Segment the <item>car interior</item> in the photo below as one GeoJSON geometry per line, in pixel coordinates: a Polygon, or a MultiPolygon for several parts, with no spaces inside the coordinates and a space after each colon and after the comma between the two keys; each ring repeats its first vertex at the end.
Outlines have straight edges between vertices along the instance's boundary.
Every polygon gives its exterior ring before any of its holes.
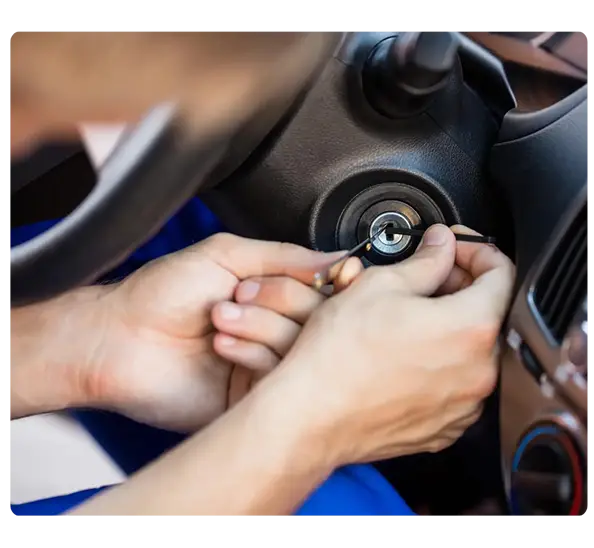
{"type": "MultiPolygon", "coordinates": [[[[586,38],[580,33],[336,32],[326,51],[312,62],[311,69],[290,97],[255,115],[230,133],[199,141],[181,140],[175,106],[159,105],[124,136],[97,176],[82,142],[48,143],[11,164],[11,227],[64,218],[40,236],[11,248],[11,302],[14,307],[48,298],[74,287],[95,281],[150,237],[190,198],[197,195],[231,232],[254,238],[293,242],[324,251],[348,249],[369,237],[380,222],[407,229],[424,229],[435,223],[463,224],[493,238],[518,267],[514,299],[500,338],[500,378],[480,420],[453,446],[436,454],[421,454],[375,463],[417,514],[484,514],[581,515],[587,508],[587,87],[586,38]]],[[[365,265],[390,265],[411,256],[418,241],[414,236],[389,236],[375,240],[362,259],[365,265]]]]}

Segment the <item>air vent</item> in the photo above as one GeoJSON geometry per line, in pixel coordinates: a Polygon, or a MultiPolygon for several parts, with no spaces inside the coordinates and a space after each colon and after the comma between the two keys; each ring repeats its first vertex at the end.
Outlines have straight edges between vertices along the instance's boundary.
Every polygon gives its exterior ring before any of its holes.
{"type": "Polygon", "coordinates": [[[567,230],[550,257],[536,283],[534,295],[534,303],[554,339],[560,344],[563,339],[574,316],[586,296],[587,290],[587,205],[584,205],[579,212],[567,230]]]}

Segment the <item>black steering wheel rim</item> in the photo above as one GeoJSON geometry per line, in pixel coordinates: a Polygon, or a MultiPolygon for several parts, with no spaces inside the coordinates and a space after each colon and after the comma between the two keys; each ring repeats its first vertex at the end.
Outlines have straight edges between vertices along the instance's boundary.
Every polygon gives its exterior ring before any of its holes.
{"type": "Polygon", "coordinates": [[[69,216],[46,232],[27,242],[11,249],[11,307],[20,306],[47,299],[81,285],[91,283],[118,263],[155,233],[183,204],[199,191],[212,187],[237,167],[237,158],[247,157],[286,113],[302,91],[310,86],[343,38],[343,33],[300,33],[301,37],[283,59],[282,67],[276,61],[270,65],[266,77],[246,115],[266,119],[255,126],[240,116],[227,126],[196,137],[181,120],[175,104],[163,104],[151,111],[119,144],[100,173],[97,184],[91,193],[69,216]]]}
{"type": "Polygon", "coordinates": [[[98,183],[86,199],[65,219],[39,236],[11,249],[11,307],[20,306],[51,298],[72,288],[92,282],[115,265],[157,231],[167,219],[193,195],[223,156],[228,139],[219,134],[197,140],[192,138],[177,116],[176,105],[164,104],[153,109],[119,145],[99,174],[98,183]]]}

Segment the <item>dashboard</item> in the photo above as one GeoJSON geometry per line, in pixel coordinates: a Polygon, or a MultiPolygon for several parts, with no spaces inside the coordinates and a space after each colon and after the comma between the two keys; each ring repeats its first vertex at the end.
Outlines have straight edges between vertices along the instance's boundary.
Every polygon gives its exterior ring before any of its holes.
{"type": "Polygon", "coordinates": [[[503,354],[501,380],[501,417],[502,463],[511,508],[514,513],[577,515],[585,511],[587,504],[587,431],[587,203],[584,191],[565,216],[541,258],[527,276],[513,306],[506,334],[506,345],[503,354]]]}

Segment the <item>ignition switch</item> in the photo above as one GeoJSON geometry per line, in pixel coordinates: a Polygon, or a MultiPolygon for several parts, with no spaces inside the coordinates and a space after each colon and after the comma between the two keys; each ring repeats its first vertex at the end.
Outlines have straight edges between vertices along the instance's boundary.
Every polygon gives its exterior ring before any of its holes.
{"type": "MultiPolygon", "coordinates": [[[[382,227],[390,224],[396,228],[422,228],[424,224],[418,211],[410,205],[400,200],[388,200],[373,204],[362,215],[357,228],[357,241],[362,241],[366,238],[378,232],[382,227]]],[[[407,235],[395,234],[389,231],[385,231],[372,241],[372,250],[368,257],[376,264],[389,264],[406,257],[413,251],[413,238],[407,235]]]]}
{"type": "MultiPolygon", "coordinates": [[[[410,243],[411,237],[397,234],[393,234],[389,232],[382,232],[372,243],[372,247],[379,252],[386,255],[396,255],[405,249],[410,243]]],[[[411,224],[408,218],[400,212],[394,211],[388,211],[377,216],[370,225],[369,232],[370,236],[374,234],[384,226],[391,227],[397,227],[412,228],[411,224]]]]}

